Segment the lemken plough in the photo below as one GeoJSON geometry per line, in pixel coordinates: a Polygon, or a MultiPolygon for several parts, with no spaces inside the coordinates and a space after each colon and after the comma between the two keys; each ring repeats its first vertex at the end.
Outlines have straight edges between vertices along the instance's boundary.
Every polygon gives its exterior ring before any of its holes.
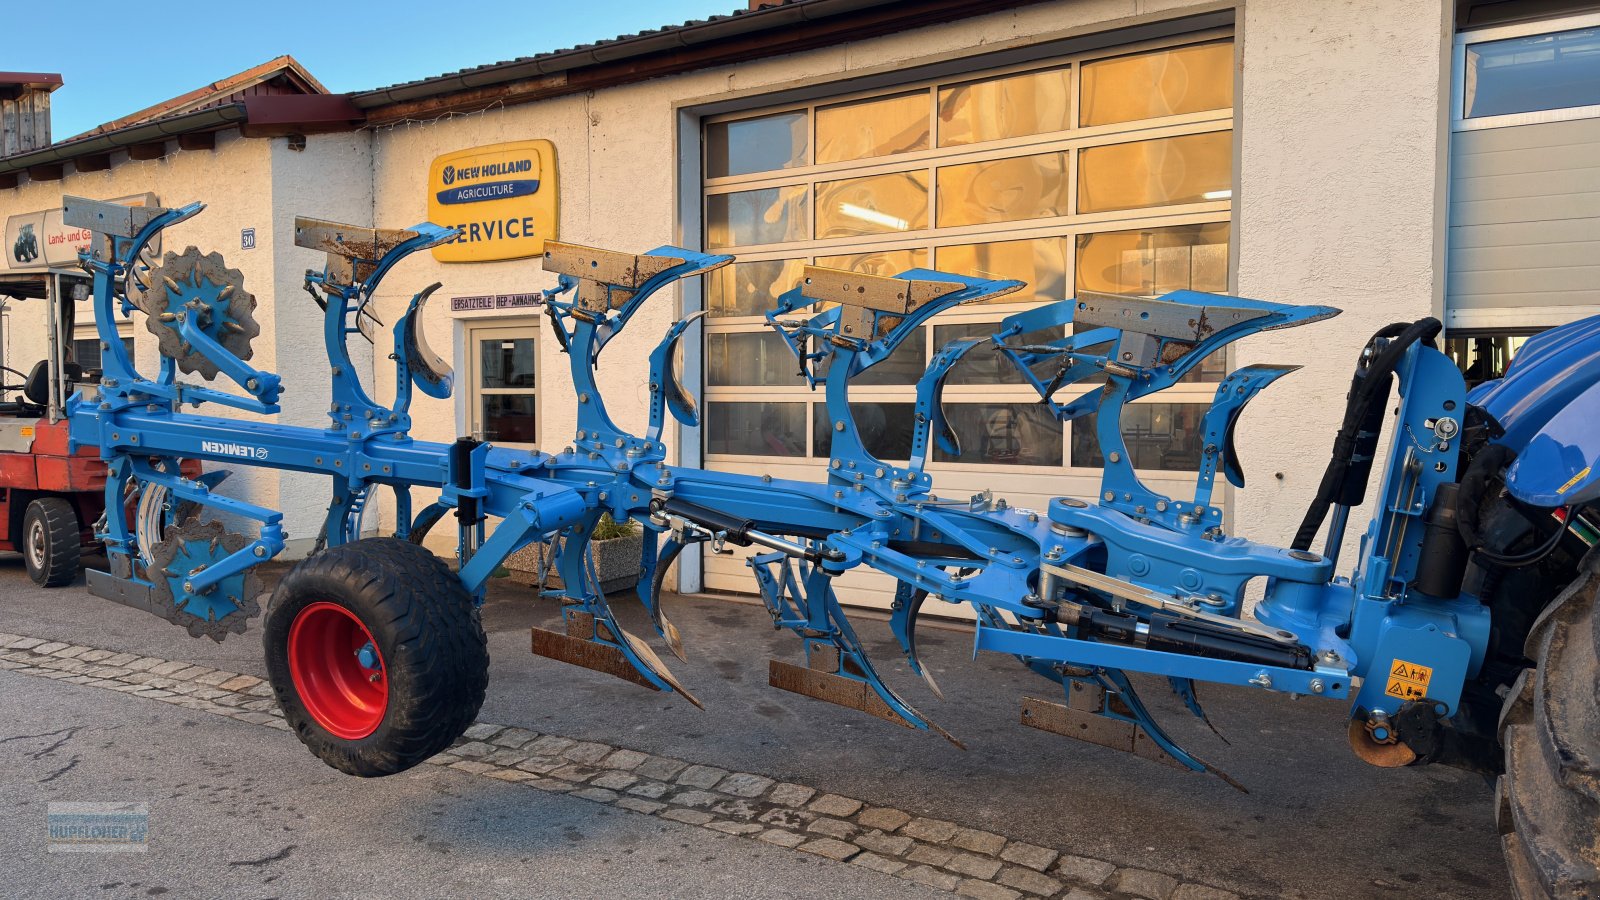
{"type": "Polygon", "coordinates": [[[324,430],[185,411],[212,403],[264,417],[279,412],[280,376],[250,366],[254,298],[218,254],[170,253],[148,272],[138,253],[158,233],[203,208],[139,208],[67,198],[64,221],[97,233],[83,264],[93,274],[105,378],[70,402],[72,440],[97,447],[110,468],[106,504],[151,496],[153,514],[104,520],[110,571],[91,573],[90,590],[221,641],[266,608],[265,645],[275,695],[299,738],[329,765],[363,777],[397,773],[450,746],[484,700],[488,658],[477,610],[487,578],[513,553],[536,542],[552,546],[564,629],[533,629],[532,651],[697,701],[645,639],[621,628],[595,573],[588,540],[602,514],[643,525],[638,594],[665,649],[681,659],[685,643],[660,606],[664,571],[684,549],[703,544],[758,548],[748,562],[773,623],[800,639],[795,658],[770,662],[771,685],[956,740],[880,677],[837,598],[834,579],[863,565],[898,580],[890,625],[911,667],[939,692],[917,655],[917,620],[929,595],[973,608],[975,649],[1011,656],[1047,680],[1050,692],[1021,700],[1021,723],[1234,781],[1178,744],[1153,718],[1130,674],[1158,675],[1203,719],[1198,682],[1350,701],[1349,743],[1360,758],[1384,766],[1438,762],[1504,775],[1502,821],[1512,859],[1553,892],[1596,883],[1594,768],[1600,759],[1593,684],[1554,673],[1595,668],[1595,606],[1594,501],[1599,494],[1600,320],[1583,321],[1533,338],[1504,378],[1467,393],[1459,370],[1434,345],[1436,319],[1386,327],[1365,345],[1322,485],[1291,547],[1268,546],[1228,534],[1215,480],[1245,486],[1233,436],[1248,401],[1295,366],[1252,364],[1225,376],[1201,422],[1203,445],[1193,495],[1169,497],[1141,481],[1119,426],[1126,405],[1183,381],[1205,358],[1256,332],[1312,324],[1339,310],[1180,291],[1156,298],[1085,294],[1008,317],[991,337],[960,339],[938,350],[918,385],[909,460],[878,460],[867,450],[850,410],[850,384],[943,310],[1000,297],[1023,285],[917,268],[889,278],[811,267],[766,316],[826,405],[832,447],[825,483],[705,471],[666,464],[666,422],[697,423],[694,393],[677,376],[678,347],[695,315],[676,322],[649,358],[650,417],[644,434],[626,432],[609,417],[597,373],[603,348],[665,287],[732,262],[672,245],[636,255],[548,242],[541,264],[559,280],[543,297],[551,326],[568,356],[579,410],[572,445],[554,453],[412,438],[411,392],[449,397],[453,373],[424,340],[421,315],[437,284],[417,293],[390,331],[397,390],[387,404],[367,392],[347,347],[352,335],[379,341],[371,303],[380,282],[409,254],[453,239],[456,232],[426,223],[394,231],[297,219],[296,244],[326,257],[304,284],[321,311],[333,393],[324,430]],[[983,493],[961,502],[935,496],[927,464],[934,442],[955,453],[960,437],[940,404],[946,377],[980,344],[1001,354],[1062,422],[1090,416],[1104,470],[1094,498],[1058,497],[1037,511],[983,493]],[[317,552],[288,572],[264,605],[253,567],[284,550],[281,513],[216,493],[217,476],[181,477],[185,457],[327,475],[332,492],[317,552]],[[115,333],[117,319],[139,313],[158,340],[162,362],[153,377],[138,372],[115,333]],[[1374,511],[1347,577],[1335,572],[1350,510],[1365,502],[1373,467],[1380,468],[1374,511]],[[393,493],[394,536],[361,538],[362,510],[380,488],[393,493]],[[451,513],[456,521],[459,566],[451,568],[419,545],[451,513]],[[243,394],[181,381],[179,373],[230,380],[243,394]],[[438,501],[413,510],[412,488],[438,489],[438,501]],[[1387,455],[1376,452],[1397,385],[1387,455]],[[257,522],[252,534],[228,533],[222,522],[257,522]],[[1561,692],[1587,691],[1587,707],[1561,692]]]}

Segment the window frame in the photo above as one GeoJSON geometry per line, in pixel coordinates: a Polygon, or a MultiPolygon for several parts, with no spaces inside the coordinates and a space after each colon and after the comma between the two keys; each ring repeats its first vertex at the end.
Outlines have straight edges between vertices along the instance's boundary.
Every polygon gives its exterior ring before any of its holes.
{"type": "MultiPolygon", "coordinates": [[[[93,324],[78,324],[74,326],[73,333],[69,339],[70,343],[74,345],[81,341],[89,341],[99,345],[100,337],[97,326],[93,324]]],[[[119,339],[125,342],[130,358],[134,352],[134,335],[131,323],[119,321],[116,326],[119,339]]],[[[73,361],[81,365],[74,346],[73,351],[73,361]]]]}
{"type": "MultiPolygon", "coordinates": [[[[968,68],[928,78],[857,91],[821,94],[810,98],[699,117],[698,199],[691,196],[703,241],[710,237],[709,197],[720,194],[793,185],[809,187],[804,234],[815,235],[817,186],[830,181],[910,171],[925,171],[928,184],[928,227],[914,231],[719,247],[706,246],[710,252],[733,252],[741,263],[796,259],[810,264],[819,257],[899,250],[925,249],[932,268],[939,247],[1048,238],[1067,242],[1065,281],[1069,293],[1076,290],[1078,242],[1081,235],[1172,226],[1218,224],[1228,225],[1228,290],[1232,289],[1237,231],[1231,192],[1237,190],[1237,156],[1229,169],[1230,197],[1212,200],[1078,215],[1079,152],[1094,147],[1200,133],[1229,132],[1237,142],[1238,73],[1231,107],[1080,128],[1082,69],[1085,63],[1178,47],[1227,42],[1238,48],[1234,29],[1223,27],[993,67],[968,68]],[[1062,151],[1068,153],[1066,216],[937,228],[938,170],[944,167],[1062,151]],[[942,147],[937,116],[940,88],[981,80],[1062,68],[1069,69],[1069,127],[1065,130],[942,147]],[[857,161],[817,164],[817,108],[922,90],[929,90],[930,148],[857,161]],[[707,177],[710,125],[796,111],[807,115],[805,159],[801,165],[733,176],[707,177]]],[[[805,455],[794,457],[713,453],[701,442],[702,461],[709,467],[816,464],[813,405],[824,400],[800,381],[791,385],[741,386],[713,385],[706,379],[704,403],[749,401],[805,403],[805,455]]],[[[1071,423],[1062,423],[1062,465],[1023,465],[930,461],[930,468],[944,471],[1012,475],[1098,476],[1100,468],[1073,464],[1071,423]]],[[[988,323],[1037,305],[1030,301],[956,308],[925,324],[924,367],[937,349],[934,328],[977,322],[988,323]]],[[[1027,384],[951,384],[945,390],[946,403],[977,402],[1037,403],[1037,396],[1027,384]]],[[[1138,402],[1211,404],[1218,386],[1213,382],[1183,383],[1138,402]]],[[[915,400],[908,385],[852,385],[852,403],[903,403],[915,400]]],[[[760,315],[707,318],[705,335],[767,331],[760,315]]],[[[1187,478],[1189,470],[1141,470],[1148,478],[1187,478]]],[[[713,287],[705,287],[704,308],[711,308],[713,287]]]]}
{"type": "Polygon", "coordinates": [[[1473,45],[1509,39],[1550,34],[1586,28],[1600,28],[1600,12],[1588,14],[1532,21],[1461,32],[1455,35],[1452,56],[1450,107],[1451,130],[1456,132],[1592,118],[1600,118],[1600,104],[1469,118],[1465,114],[1465,85],[1467,50],[1473,45]]]}
{"type": "Polygon", "coordinates": [[[544,424],[544,409],[539,383],[542,378],[541,365],[540,324],[536,317],[495,317],[469,321],[464,326],[465,354],[469,374],[466,415],[469,435],[481,440],[487,440],[498,446],[531,449],[537,449],[544,424]],[[483,362],[481,342],[493,339],[531,340],[534,350],[533,368],[535,381],[534,387],[500,388],[485,388],[482,383],[483,362]],[[486,437],[486,424],[483,420],[483,397],[501,395],[534,397],[534,440],[529,442],[504,441],[486,437]]]}

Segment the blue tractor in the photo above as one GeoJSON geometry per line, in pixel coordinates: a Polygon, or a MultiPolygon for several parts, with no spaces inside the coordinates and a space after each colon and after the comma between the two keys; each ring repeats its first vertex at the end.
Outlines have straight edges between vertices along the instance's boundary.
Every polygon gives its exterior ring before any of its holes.
{"type": "Polygon", "coordinates": [[[1012,657],[1040,676],[1049,693],[1020,700],[1020,723],[1235,782],[1176,742],[1153,717],[1130,674],[1157,676],[1203,719],[1198,682],[1346,701],[1351,750],[1374,766],[1453,765],[1495,777],[1507,856],[1522,897],[1586,895],[1600,889],[1600,621],[1596,613],[1600,426],[1600,318],[1558,328],[1529,341],[1503,378],[1467,391],[1461,372],[1436,346],[1440,322],[1397,323],[1374,334],[1360,356],[1318,495],[1287,548],[1230,536],[1214,496],[1217,477],[1245,486],[1233,435],[1245,404],[1294,366],[1246,366],[1226,376],[1202,422],[1204,444],[1193,494],[1167,496],[1139,480],[1119,423],[1126,403],[1172,386],[1226,344],[1264,330],[1312,325],[1339,310],[1182,291],[1155,298],[1085,294],[1010,317],[995,334],[943,346],[918,384],[909,460],[880,460],[869,451],[850,405],[850,382],[887,357],[934,314],[1015,291],[1021,284],[918,269],[887,279],[812,266],[767,316],[812,385],[824,391],[832,448],[825,482],[795,481],[670,466],[664,444],[668,421],[697,422],[693,393],[678,380],[678,346],[696,316],[674,323],[649,359],[650,413],[644,434],[627,432],[608,415],[597,371],[603,349],[661,289],[732,261],[668,245],[640,255],[548,242],[541,264],[560,278],[542,304],[568,357],[579,410],[572,444],[554,453],[412,438],[412,392],[448,397],[453,376],[422,335],[422,312],[436,285],[417,293],[391,331],[397,395],[379,401],[361,383],[346,341],[378,338],[370,298],[404,256],[455,237],[431,223],[393,231],[299,219],[296,243],[325,257],[305,282],[322,315],[333,388],[326,429],[300,428],[185,411],[209,403],[267,416],[278,411],[281,379],[248,364],[254,300],[219,257],[171,253],[146,272],[137,255],[154,234],[202,209],[131,208],[67,198],[65,221],[101,234],[82,262],[95,277],[96,317],[108,346],[100,388],[71,400],[71,440],[100,448],[110,499],[157,489],[198,516],[105,521],[109,571],[90,573],[90,590],[220,641],[266,609],[265,649],[275,695],[299,739],[328,764],[360,777],[397,773],[448,747],[472,721],[485,695],[489,659],[478,613],[486,580],[512,552],[546,543],[564,586],[542,593],[562,609],[562,630],[533,629],[532,651],[697,701],[646,639],[623,630],[596,575],[588,542],[603,514],[647,529],[637,593],[665,650],[682,658],[685,644],[661,605],[664,573],[681,551],[697,545],[754,547],[750,569],[774,625],[798,638],[796,659],[770,661],[770,684],[957,741],[879,677],[834,591],[834,578],[865,565],[898,580],[890,625],[910,664],[939,693],[917,654],[918,618],[929,595],[973,608],[975,648],[1012,657]],[[939,497],[925,466],[935,443],[954,453],[961,439],[940,404],[946,377],[979,345],[1003,355],[1063,422],[1092,416],[1104,471],[1095,497],[1058,497],[1036,511],[990,495],[939,497]],[[332,489],[318,552],[294,567],[267,598],[251,570],[284,549],[281,513],[220,495],[175,465],[187,457],[326,475],[332,489]],[[109,328],[139,314],[163,348],[159,372],[139,373],[109,328]],[[363,537],[362,512],[382,490],[396,510],[393,536],[363,537]],[[419,545],[447,516],[455,519],[458,564],[451,568],[419,545]],[[1365,502],[1375,473],[1375,511],[1340,575],[1349,512],[1365,502]],[[230,379],[243,394],[184,381],[179,372],[230,379]],[[253,535],[228,533],[218,515],[258,522],[253,535]],[[413,509],[415,487],[437,488],[438,501],[413,509]]]}

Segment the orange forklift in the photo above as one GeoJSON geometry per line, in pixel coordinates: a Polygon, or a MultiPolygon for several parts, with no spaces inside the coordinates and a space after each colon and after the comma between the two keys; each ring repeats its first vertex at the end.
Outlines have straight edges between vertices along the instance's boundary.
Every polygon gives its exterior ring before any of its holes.
{"type": "MultiPolygon", "coordinates": [[[[89,299],[93,282],[81,275],[42,271],[34,272],[0,272],[0,307],[5,329],[43,305],[49,311],[45,347],[29,347],[4,334],[11,359],[40,354],[25,370],[0,364],[0,551],[21,552],[30,578],[43,587],[68,585],[77,577],[83,552],[99,550],[95,527],[105,512],[106,467],[94,445],[80,447],[76,454],[69,453],[65,401],[81,385],[92,392],[100,379],[98,339],[73,340],[76,303],[89,299]]],[[[126,516],[155,515],[171,519],[166,496],[127,497],[122,512],[126,516]]],[[[200,474],[199,461],[185,460],[180,469],[193,478],[200,474]]]]}

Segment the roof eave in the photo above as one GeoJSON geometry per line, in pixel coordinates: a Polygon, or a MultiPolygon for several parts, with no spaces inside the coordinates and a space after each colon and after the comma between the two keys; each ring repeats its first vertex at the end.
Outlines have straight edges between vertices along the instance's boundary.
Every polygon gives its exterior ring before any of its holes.
{"type": "Polygon", "coordinates": [[[245,121],[247,117],[245,104],[235,103],[164,118],[117,130],[70,140],[34,151],[0,159],[0,175],[23,171],[31,167],[56,164],[92,154],[105,153],[127,146],[154,142],[178,135],[227,127],[245,121]]]}

